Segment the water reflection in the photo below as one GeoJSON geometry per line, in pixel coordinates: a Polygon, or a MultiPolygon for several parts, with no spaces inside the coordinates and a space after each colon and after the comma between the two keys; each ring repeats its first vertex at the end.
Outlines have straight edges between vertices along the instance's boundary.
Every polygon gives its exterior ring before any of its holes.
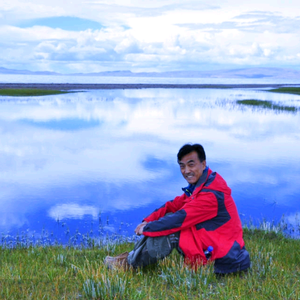
{"type": "Polygon", "coordinates": [[[288,84],[299,84],[299,78],[288,78],[290,79],[282,78],[267,77],[261,78],[210,78],[208,77],[204,78],[190,77],[192,78],[164,77],[129,77],[107,76],[87,76],[65,75],[44,75],[4,74],[0,74],[0,83],[47,83],[45,84],[53,83],[80,83],[78,84],[90,83],[94,84],[101,83],[139,83],[156,83],[160,84],[164,83],[171,84],[288,84]]]}
{"type": "Polygon", "coordinates": [[[289,223],[297,223],[297,214],[300,210],[298,183],[300,179],[300,114],[249,107],[237,104],[236,100],[253,99],[269,101],[282,105],[300,107],[300,96],[271,93],[267,91],[235,89],[188,90],[182,89],[148,89],[142,90],[88,91],[79,93],[33,98],[0,98],[0,140],[1,194],[0,231],[14,233],[26,229],[40,233],[43,228],[55,232],[64,226],[68,232],[89,231],[100,223],[105,230],[130,234],[137,223],[157,206],[181,193],[181,187],[186,185],[179,171],[176,161],[176,152],[185,142],[200,142],[206,148],[208,165],[223,176],[231,187],[242,219],[247,220],[251,217],[255,219],[279,220],[284,212],[289,223]]]}

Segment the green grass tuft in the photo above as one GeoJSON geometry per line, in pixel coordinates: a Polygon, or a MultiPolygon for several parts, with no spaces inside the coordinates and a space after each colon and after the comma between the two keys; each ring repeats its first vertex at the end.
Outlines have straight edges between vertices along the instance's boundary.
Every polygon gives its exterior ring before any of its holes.
{"type": "Polygon", "coordinates": [[[281,88],[273,89],[269,90],[270,92],[283,93],[295,94],[300,95],[300,87],[285,87],[281,88]]]}
{"type": "Polygon", "coordinates": [[[125,271],[109,271],[102,263],[106,255],[114,255],[132,249],[133,243],[117,243],[114,248],[105,246],[79,249],[73,247],[51,246],[33,246],[10,249],[6,248],[0,248],[1,253],[0,268],[0,299],[115,299],[130,300],[141,299],[145,300],[156,299],[178,299],[182,300],[199,299],[293,299],[300,299],[300,240],[286,238],[283,234],[267,230],[250,229],[246,228],[244,232],[244,239],[252,261],[252,266],[250,271],[246,273],[226,276],[218,278],[214,275],[212,263],[200,268],[196,271],[193,271],[185,265],[182,257],[175,250],[169,257],[155,265],[150,266],[143,269],[125,271]]]}
{"type": "Polygon", "coordinates": [[[26,88],[22,89],[12,89],[8,88],[10,89],[0,89],[0,95],[5,96],[38,96],[53,95],[69,93],[68,91],[51,90],[35,89],[26,88]]]}
{"type": "Polygon", "coordinates": [[[271,101],[267,101],[251,99],[248,99],[244,100],[237,100],[236,102],[239,104],[245,105],[262,108],[263,109],[268,109],[278,111],[297,112],[298,110],[298,108],[293,106],[287,106],[275,104],[271,101]]]}

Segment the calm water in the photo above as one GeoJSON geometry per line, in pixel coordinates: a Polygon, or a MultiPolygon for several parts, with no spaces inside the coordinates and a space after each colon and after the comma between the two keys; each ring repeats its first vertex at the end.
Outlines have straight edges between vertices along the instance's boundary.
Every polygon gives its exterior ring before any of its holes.
{"type": "Polygon", "coordinates": [[[270,78],[269,77],[261,78],[170,78],[140,77],[122,77],[112,76],[108,77],[102,76],[73,76],[61,75],[57,76],[49,75],[27,75],[5,74],[0,74],[0,83],[70,83],[92,84],[111,83],[126,83],[130,84],[139,83],[146,84],[144,83],[171,84],[299,84],[299,79],[270,78]]]}
{"type": "Polygon", "coordinates": [[[0,144],[1,192],[0,231],[4,237],[21,234],[38,237],[52,234],[61,243],[78,232],[95,236],[101,232],[131,235],[136,225],[153,210],[182,192],[180,188],[187,185],[180,172],[176,160],[178,149],[186,142],[202,143],[207,153],[207,162],[211,169],[220,173],[230,186],[242,220],[278,222],[284,213],[286,222],[295,225],[299,224],[300,201],[300,111],[294,112],[252,108],[235,104],[236,100],[249,99],[269,100],[281,105],[292,106],[300,109],[300,96],[271,93],[265,90],[247,89],[202,89],[147,89],[143,90],[97,90],[71,94],[30,98],[0,97],[0,144]]]}

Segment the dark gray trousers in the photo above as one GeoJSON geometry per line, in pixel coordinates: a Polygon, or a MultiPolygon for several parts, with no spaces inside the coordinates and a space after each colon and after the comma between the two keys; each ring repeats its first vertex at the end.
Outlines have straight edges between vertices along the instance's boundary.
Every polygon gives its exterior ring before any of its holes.
{"type": "Polygon", "coordinates": [[[183,251],[179,248],[179,237],[180,233],[178,232],[173,234],[165,236],[157,237],[147,237],[143,236],[135,245],[133,250],[129,254],[127,259],[129,264],[134,268],[147,266],[147,265],[156,263],[159,259],[163,259],[170,254],[174,248],[183,256],[183,251]]]}

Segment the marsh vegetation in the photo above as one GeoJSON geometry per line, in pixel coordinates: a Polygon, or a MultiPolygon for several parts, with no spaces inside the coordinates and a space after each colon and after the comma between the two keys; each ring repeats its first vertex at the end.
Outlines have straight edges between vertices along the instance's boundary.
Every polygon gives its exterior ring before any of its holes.
{"type": "Polygon", "coordinates": [[[280,93],[282,93],[295,94],[300,95],[300,87],[284,87],[280,88],[268,90],[271,92],[280,93]]]}
{"type": "Polygon", "coordinates": [[[9,88],[7,89],[0,89],[0,96],[15,96],[19,97],[32,96],[38,96],[53,95],[69,93],[68,91],[52,90],[45,89],[25,88],[16,89],[14,88],[9,88]]]}
{"type": "Polygon", "coordinates": [[[245,105],[249,106],[256,107],[264,109],[268,109],[276,111],[297,112],[298,110],[298,108],[293,106],[289,106],[281,105],[276,104],[271,101],[260,100],[250,99],[246,99],[244,100],[236,100],[237,104],[245,105]]]}
{"type": "Polygon", "coordinates": [[[247,228],[244,233],[245,242],[252,259],[252,266],[250,272],[217,278],[213,272],[213,265],[209,264],[200,268],[195,272],[185,265],[182,257],[175,251],[169,257],[155,265],[150,266],[144,269],[132,270],[125,272],[121,270],[107,270],[103,263],[105,255],[115,255],[132,249],[133,243],[113,241],[104,243],[92,243],[87,247],[30,245],[28,246],[16,245],[12,248],[2,247],[1,251],[0,272],[1,284],[0,299],[117,299],[127,300],[138,299],[223,299],[300,299],[300,259],[299,255],[300,245],[300,240],[287,238],[281,232],[251,228],[247,228]]]}

